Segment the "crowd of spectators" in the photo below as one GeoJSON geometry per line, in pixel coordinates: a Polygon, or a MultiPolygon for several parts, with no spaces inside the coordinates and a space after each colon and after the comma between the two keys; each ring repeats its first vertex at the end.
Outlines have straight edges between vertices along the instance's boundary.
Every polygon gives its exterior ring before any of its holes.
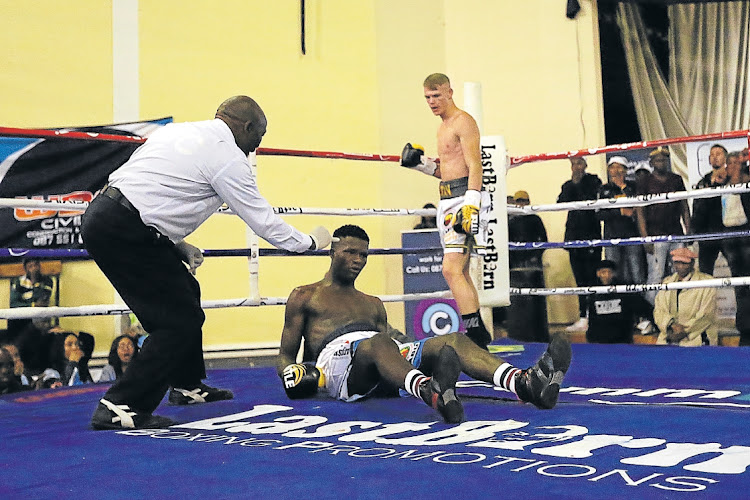
{"type": "MultiPolygon", "coordinates": [[[[99,382],[112,382],[121,376],[138,353],[147,335],[137,323],[128,328],[125,333],[114,339],[111,346],[107,364],[95,378],[88,366],[95,347],[95,337],[88,332],[66,330],[56,325],[52,318],[35,318],[33,319],[9,321],[7,330],[0,330],[0,394],[29,390],[47,389],[99,382]]],[[[25,275],[11,280],[11,290],[10,301],[11,307],[48,307],[53,288],[52,280],[40,272],[40,261],[36,259],[24,259],[23,264],[25,275]]]]}
{"type": "MultiPolygon", "coordinates": [[[[585,332],[588,342],[632,343],[633,333],[656,334],[658,343],[685,345],[717,345],[716,288],[690,288],[679,290],[579,295],[579,318],[566,330],[585,332]]],[[[666,283],[711,279],[718,254],[724,254],[733,277],[750,276],[750,240],[746,236],[709,241],[699,241],[693,245],[673,241],[611,246],[605,247],[603,261],[600,246],[568,249],[570,265],[577,286],[625,284],[666,283]]],[[[568,211],[563,239],[570,241],[712,233],[750,230],[750,192],[694,199],[692,210],[686,200],[652,204],[642,207],[568,211]]],[[[672,172],[669,149],[660,147],[650,152],[648,164],[639,164],[633,173],[628,174],[629,160],[622,156],[609,157],[605,181],[586,171],[587,165],[585,158],[571,158],[571,178],[562,185],[558,203],[683,191],[687,190],[683,178],[672,172]]],[[[710,147],[709,162],[711,170],[695,185],[695,189],[750,182],[747,149],[729,153],[720,143],[710,147]]],[[[508,321],[508,335],[519,340],[543,341],[544,335],[535,333],[538,329],[546,330],[546,313],[542,316],[530,302],[532,296],[513,296],[512,301],[523,306],[507,308],[508,320],[515,314],[520,323],[510,328],[512,322],[508,321]],[[537,328],[540,318],[544,318],[544,324],[537,328]]],[[[543,288],[544,279],[541,263],[542,250],[510,252],[510,286],[543,288]]],[[[509,241],[547,241],[544,227],[537,215],[509,216],[509,241]]],[[[740,345],[750,345],[750,286],[734,287],[736,302],[736,327],[740,334],[740,345]]],[[[529,194],[519,190],[507,203],[521,205],[528,204],[529,194]]]]}

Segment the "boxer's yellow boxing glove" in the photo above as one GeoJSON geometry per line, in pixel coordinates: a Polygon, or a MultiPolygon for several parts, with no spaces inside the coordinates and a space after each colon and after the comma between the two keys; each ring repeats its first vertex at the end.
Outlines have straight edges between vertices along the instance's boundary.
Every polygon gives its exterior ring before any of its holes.
{"type": "Polygon", "coordinates": [[[480,192],[476,190],[467,190],[464,196],[464,203],[457,213],[453,226],[456,232],[464,234],[477,234],[479,231],[479,210],[481,198],[480,192]]]}

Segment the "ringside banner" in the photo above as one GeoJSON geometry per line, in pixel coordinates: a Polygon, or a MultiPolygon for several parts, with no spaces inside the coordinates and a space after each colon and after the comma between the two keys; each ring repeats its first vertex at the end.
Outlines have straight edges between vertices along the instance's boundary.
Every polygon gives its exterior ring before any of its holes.
{"type": "MultiPolygon", "coordinates": [[[[140,144],[63,138],[41,139],[10,137],[0,137],[0,198],[14,198],[50,201],[68,201],[89,202],[98,190],[102,188],[111,172],[120,167],[140,144]]],[[[0,209],[0,246],[7,248],[82,248],[80,229],[82,211],[72,210],[16,209],[0,209]]],[[[157,128],[171,122],[172,117],[149,121],[93,127],[59,129],[80,131],[92,134],[105,133],[147,136],[157,128]]]]}

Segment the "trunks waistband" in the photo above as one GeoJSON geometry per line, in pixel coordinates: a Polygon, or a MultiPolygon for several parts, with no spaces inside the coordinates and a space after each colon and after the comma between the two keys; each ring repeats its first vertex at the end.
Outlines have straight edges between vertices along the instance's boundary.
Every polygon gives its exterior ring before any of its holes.
{"type": "Polygon", "coordinates": [[[339,337],[352,332],[361,331],[379,331],[372,324],[364,322],[354,322],[338,328],[326,336],[321,343],[319,350],[315,354],[314,358],[316,361],[320,353],[329,343],[339,337]]]}
{"type": "Polygon", "coordinates": [[[439,186],[440,199],[447,199],[459,197],[464,195],[468,189],[468,176],[447,181],[441,181],[439,186]]]}

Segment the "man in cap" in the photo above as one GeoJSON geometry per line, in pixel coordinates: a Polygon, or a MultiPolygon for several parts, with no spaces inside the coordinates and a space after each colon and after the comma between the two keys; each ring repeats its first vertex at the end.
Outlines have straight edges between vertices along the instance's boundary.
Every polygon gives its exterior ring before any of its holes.
{"type": "MultiPolygon", "coordinates": [[[[660,290],[656,295],[654,311],[654,319],[661,332],[657,340],[657,344],[673,344],[683,346],[717,345],[718,329],[715,322],[716,304],[716,288],[690,288],[685,289],[660,290]]],[[[712,279],[712,276],[695,270],[696,253],[687,248],[681,247],[670,251],[675,273],[663,280],[664,284],[712,279]]]]}
{"type": "MultiPolygon", "coordinates": [[[[518,340],[530,342],[549,342],[549,331],[545,296],[524,295],[518,295],[513,297],[507,309],[507,332],[509,337],[518,340]]],[[[545,249],[515,251],[509,254],[510,283],[511,287],[534,288],[543,288],[545,284],[542,257],[545,249]]],[[[510,218],[508,222],[508,240],[531,243],[548,242],[546,230],[542,220],[537,214],[522,214],[510,218]]],[[[530,198],[528,192],[519,189],[514,196],[514,203],[519,206],[526,206],[530,204],[530,198]]]]}
{"type": "MultiPolygon", "coordinates": [[[[619,277],[626,283],[644,283],[646,278],[645,256],[641,245],[626,245],[605,247],[605,258],[616,263],[619,270],[619,277]]],[[[637,192],[636,182],[626,180],[628,161],[624,156],[614,156],[609,159],[607,168],[608,182],[599,189],[599,199],[605,199],[636,196],[637,192]]],[[[614,208],[598,210],[599,217],[604,223],[604,231],[603,235],[605,239],[621,239],[634,237],[639,235],[635,217],[634,208],[614,208]]]]}
{"type": "MultiPolygon", "coordinates": [[[[589,327],[586,334],[586,338],[589,343],[632,343],[632,336],[636,318],[649,315],[651,307],[640,294],[628,293],[619,293],[613,290],[611,293],[595,294],[590,297],[588,314],[589,320],[589,327]]],[[[617,263],[611,260],[603,260],[596,265],[596,274],[599,286],[615,285],[619,283],[617,276],[617,263]]]]}
{"type": "MultiPolygon", "coordinates": [[[[641,237],[664,235],[677,235],[690,234],[691,230],[689,205],[685,199],[667,203],[655,203],[645,207],[637,207],[636,211],[639,233],[641,237]]],[[[668,148],[660,147],[650,152],[650,164],[653,168],[653,173],[646,178],[644,183],[639,186],[639,194],[657,194],[670,192],[685,191],[685,186],[681,177],[671,172],[669,160],[670,154],[668,148]]],[[[667,272],[668,257],[670,251],[676,249],[680,244],[676,242],[645,243],[647,266],[647,282],[652,284],[661,282],[667,272]]],[[[652,304],[655,299],[655,292],[649,290],[646,294],[646,299],[652,304]]]]}

